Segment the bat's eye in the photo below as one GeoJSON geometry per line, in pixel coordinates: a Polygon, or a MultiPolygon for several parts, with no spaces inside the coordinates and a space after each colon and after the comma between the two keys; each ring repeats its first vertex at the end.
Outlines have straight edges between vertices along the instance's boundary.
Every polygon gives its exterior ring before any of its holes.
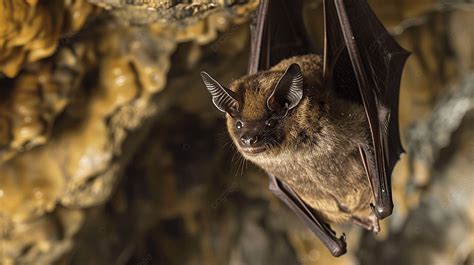
{"type": "Polygon", "coordinates": [[[236,129],[240,130],[243,126],[243,123],[241,121],[237,121],[235,125],[236,129]]]}
{"type": "Polygon", "coordinates": [[[266,124],[265,122],[266,127],[270,128],[274,128],[276,126],[277,122],[277,120],[275,119],[270,119],[266,121],[266,124]]]}

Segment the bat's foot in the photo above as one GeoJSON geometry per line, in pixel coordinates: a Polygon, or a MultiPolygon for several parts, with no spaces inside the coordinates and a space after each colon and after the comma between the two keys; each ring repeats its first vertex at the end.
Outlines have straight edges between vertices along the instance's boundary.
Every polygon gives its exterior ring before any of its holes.
{"type": "Polygon", "coordinates": [[[374,215],[371,215],[369,218],[372,224],[372,231],[376,234],[380,232],[380,228],[379,221],[378,217],[374,215]]]}
{"type": "Polygon", "coordinates": [[[353,223],[369,231],[372,231],[377,234],[380,231],[379,220],[373,213],[369,218],[365,219],[367,218],[362,219],[354,216],[351,217],[352,224],[353,223]]]}

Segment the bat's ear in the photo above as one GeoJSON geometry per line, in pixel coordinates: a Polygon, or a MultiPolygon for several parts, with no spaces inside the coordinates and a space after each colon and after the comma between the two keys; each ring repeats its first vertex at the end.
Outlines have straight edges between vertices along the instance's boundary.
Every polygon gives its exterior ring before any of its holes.
{"type": "Polygon", "coordinates": [[[237,99],[237,95],[232,91],[226,88],[214,79],[206,72],[202,71],[201,74],[202,79],[207,89],[210,93],[212,97],[212,101],[214,104],[220,111],[229,113],[232,116],[236,114],[239,108],[239,102],[237,99]]]}
{"type": "Polygon", "coordinates": [[[285,108],[288,110],[293,108],[298,105],[301,100],[303,96],[303,77],[299,65],[293,62],[287,69],[283,75],[278,82],[273,91],[267,100],[267,106],[270,110],[275,111],[281,110],[285,108]]]}

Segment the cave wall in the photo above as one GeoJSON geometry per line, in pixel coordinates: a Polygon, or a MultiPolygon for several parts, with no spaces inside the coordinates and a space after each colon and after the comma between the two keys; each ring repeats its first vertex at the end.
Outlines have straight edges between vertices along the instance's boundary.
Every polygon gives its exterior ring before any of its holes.
{"type": "MultiPolygon", "coordinates": [[[[474,199],[474,110],[474,27],[470,26],[474,15],[474,5],[466,1],[403,0],[369,1],[375,12],[403,47],[412,52],[405,69],[401,83],[400,118],[402,140],[407,151],[396,167],[392,178],[395,204],[394,214],[382,222],[382,232],[375,236],[358,228],[345,225],[334,227],[338,231],[347,233],[349,253],[335,260],[308,229],[269,192],[266,174],[238,156],[226,133],[223,117],[212,105],[198,73],[204,69],[225,83],[245,74],[249,49],[249,18],[259,1],[128,1],[76,0],[70,1],[0,0],[0,186],[0,264],[304,264],[421,264],[442,264],[471,265],[474,261],[474,212],[472,206],[474,199]]],[[[305,2],[306,21],[311,35],[317,44],[322,45],[321,1],[309,0],[305,2]]]]}

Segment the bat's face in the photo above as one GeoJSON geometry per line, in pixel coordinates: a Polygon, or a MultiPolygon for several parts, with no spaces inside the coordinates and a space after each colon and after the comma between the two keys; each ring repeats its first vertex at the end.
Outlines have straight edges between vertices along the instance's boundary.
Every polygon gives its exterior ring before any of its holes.
{"type": "Polygon", "coordinates": [[[285,146],[286,132],[291,125],[291,113],[301,100],[303,96],[303,80],[300,68],[297,64],[291,64],[285,72],[266,72],[242,78],[233,82],[230,86],[230,89],[226,88],[221,85],[206,73],[202,73],[203,80],[212,96],[212,100],[216,107],[220,110],[227,113],[227,127],[232,139],[240,152],[247,157],[254,157],[263,154],[268,154],[278,152],[281,147],[285,146]]]}
{"type": "Polygon", "coordinates": [[[287,111],[279,112],[275,112],[268,110],[261,112],[261,110],[257,110],[253,113],[249,113],[250,109],[244,106],[245,111],[238,112],[234,114],[227,114],[227,123],[228,131],[234,143],[240,152],[248,156],[255,156],[264,153],[277,152],[285,139],[285,128],[288,120],[287,111]]]}

